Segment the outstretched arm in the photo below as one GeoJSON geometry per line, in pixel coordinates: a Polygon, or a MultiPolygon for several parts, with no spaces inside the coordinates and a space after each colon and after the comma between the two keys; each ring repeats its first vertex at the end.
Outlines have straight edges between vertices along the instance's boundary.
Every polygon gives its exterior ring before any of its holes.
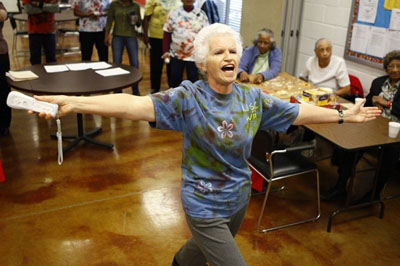
{"type": "MultiPolygon", "coordinates": [[[[299,104],[299,113],[296,119],[293,124],[298,125],[318,123],[334,123],[339,121],[339,114],[337,110],[320,107],[315,106],[310,104],[299,104]]],[[[364,104],[365,100],[363,100],[349,109],[343,111],[343,118],[344,122],[353,123],[362,122],[366,122],[374,119],[382,113],[377,107],[362,107],[362,104],[364,104]]]]}
{"type": "MultiPolygon", "coordinates": [[[[103,116],[123,118],[133,120],[142,120],[151,122],[155,122],[155,114],[152,99],[148,96],[135,96],[127,94],[107,94],[109,95],[93,96],[34,96],[35,99],[46,102],[58,104],[59,108],[58,114],[60,117],[73,113],[94,114],[103,116]]],[[[51,119],[51,115],[44,113],[40,113],[39,116],[47,119],[51,119]]]]}

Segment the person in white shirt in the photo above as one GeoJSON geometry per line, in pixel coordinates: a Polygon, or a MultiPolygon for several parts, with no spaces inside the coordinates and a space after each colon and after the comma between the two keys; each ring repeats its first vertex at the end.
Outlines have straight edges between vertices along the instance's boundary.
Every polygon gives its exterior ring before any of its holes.
{"type": "Polygon", "coordinates": [[[338,56],[332,55],[332,46],[331,41],[325,38],[322,38],[316,41],[314,50],[315,56],[310,57],[305,64],[305,68],[300,75],[300,79],[304,80],[318,87],[330,88],[339,96],[351,96],[350,82],[349,77],[344,59],[338,56]]]}

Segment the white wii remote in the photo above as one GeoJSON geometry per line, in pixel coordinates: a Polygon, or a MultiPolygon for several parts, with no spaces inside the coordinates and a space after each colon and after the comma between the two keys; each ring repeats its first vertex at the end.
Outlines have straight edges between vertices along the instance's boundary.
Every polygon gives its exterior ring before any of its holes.
{"type": "Polygon", "coordinates": [[[14,91],[13,91],[9,93],[7,100],[7,105],[12,108],[26,110],[31,110],[37,112],[42,112],[49,113],[52,117],[56,117],[56,115],[58,111],[58,106],[59,105],[36,100],[32,97],[25,95],[25,94],[14,91]]]}

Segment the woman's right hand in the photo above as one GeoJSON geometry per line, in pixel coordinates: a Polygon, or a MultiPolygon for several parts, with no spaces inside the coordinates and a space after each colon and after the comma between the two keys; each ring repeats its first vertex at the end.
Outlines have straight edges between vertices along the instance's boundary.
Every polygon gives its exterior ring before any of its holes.
{"type": "Polygon", "coordinates": [[[170,54],[169,53],[165,53],[162,55],[162,59],[163,59],[165,63],[169,63],[170,61],[170,54]]]}
{"type": "MultiPolygon", "coordinates": [[[[58,110],[57,117],[60,117],[73,113],[73,109],[72,106],[71,101],[67,100],[71,98],[71,96],[67,96],[61,95],[59,96],[33,96],[36,100],[50,103],[57,104],[58,106],[58,110]]],[[[48,120],[54,118],[48,113],[39,113],[39,117],[42,117],[48,120]]],[[[29,111],[30,115],[31,114],[35,113],[33,111],[29,111]]]]}
{"type": "Polygon", "coordinates": [[[378,96],[373,96],[372,99],[372,103],[373,105],[378,107],[379,109],[383,110],[383,108],[388,107],[389,103],[390,102],[386,100],[382,97],[378,96]]]}
{"type": "Polygon", "coordinates": [[[247,72],[244,71],[240,73],[239,78],[240,82],[242,82],[246,83],[250,81],[250,80],[249,76],[247,72]]]}

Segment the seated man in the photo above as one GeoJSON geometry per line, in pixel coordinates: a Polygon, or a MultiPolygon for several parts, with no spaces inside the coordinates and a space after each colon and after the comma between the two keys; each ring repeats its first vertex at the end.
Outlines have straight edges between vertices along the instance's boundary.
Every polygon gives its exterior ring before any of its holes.
{"type": "Polygon", "coordinates": [[[349,76],[347,70],[344,60],[338,56],[332,55],[332,43],[327,39],[323,38],[316,41],[314,50],[315,54],[307,60],[304,71],[300,75],[300,79],[304,80],[318,87],[323,87],[332,89],[337,95],[346,97],[351,95],[349,76]]]}
{"type": "Polygon", "coordinates": [[[274,40],[274,35],[272,31],[268,29],[261,29],[257,34],[257,38],[254,42],[254,45],[248,48],[244,51],[241,59],[239,65],[238,73],[238,77],[241,82],[249,82],[253,83],[258,84],[262,82],[273,78],[277,76],[281,69],[281,65],[282,55],[280,49],[276,47],[274,40]]]}

